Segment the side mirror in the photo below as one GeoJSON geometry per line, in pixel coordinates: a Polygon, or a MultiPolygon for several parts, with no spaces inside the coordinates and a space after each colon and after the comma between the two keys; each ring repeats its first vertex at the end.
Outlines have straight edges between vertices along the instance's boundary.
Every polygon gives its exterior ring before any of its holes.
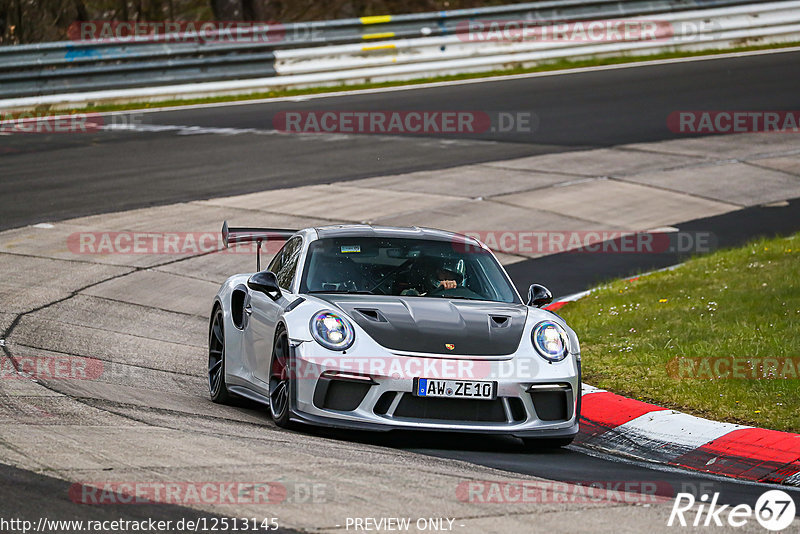
{"type": "Polygon", "coordinates": [[[250,289],[262,292],[273,300],[278,300],[282,294],[278,284],[277,277],[273,272],[267,271],[263,271],[254,274],[248,279],[247,284],[250,289]]]}
{"type": "Polygon", "coordinates": [[[541,308],[546,305],[551,303],[553,299],[552,293],[545,287],[539,284],[532,284],[529,289],[527,305],[541,308]]]}

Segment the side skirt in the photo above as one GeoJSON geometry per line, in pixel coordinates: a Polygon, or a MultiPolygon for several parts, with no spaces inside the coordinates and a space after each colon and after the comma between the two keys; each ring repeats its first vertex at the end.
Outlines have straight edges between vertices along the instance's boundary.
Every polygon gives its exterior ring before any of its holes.
{"type": "Polygon", "coordinates": [[[269,406],[270,402],[268,397],[247,388],[243,386],[236,385],[228,386],[228,390],[232,393],[237,395],[262,404],[269,406]]]}

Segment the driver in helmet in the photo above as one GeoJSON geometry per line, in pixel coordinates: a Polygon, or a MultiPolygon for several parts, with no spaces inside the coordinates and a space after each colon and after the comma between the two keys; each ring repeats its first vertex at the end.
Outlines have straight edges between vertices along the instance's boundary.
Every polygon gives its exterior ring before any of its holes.
{"type": "Polygon", "coordinates": [[[456,278],[460,278],[460,274],[449,270],[444,268],[438,268],[436,271],[436,280],[438,283],[434,289],[442,288],[443,289],[455,289],[458,285],[456,278]]]}
{"type": "Polygon", "coordinates": [[[415,270],[418,274],[417,281],[409,288],[402,291],[400,295],[419,296],[424,296],[432,292],[445,290],[456,289],[463,276],[456,270],[455,266],[450,265],[443,259],[431,258],[427,258],[417,263],[415,270]]]}

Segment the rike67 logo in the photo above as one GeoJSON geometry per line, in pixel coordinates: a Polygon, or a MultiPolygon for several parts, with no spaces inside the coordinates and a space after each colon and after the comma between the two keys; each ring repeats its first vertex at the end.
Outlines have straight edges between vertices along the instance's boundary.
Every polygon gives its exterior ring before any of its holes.
{"type": "Polygon", "coordinates": [[[764,529],[775,532],[784,530],[791,525],[795,517],[796,507],[793,498],[786,492],[779,490],[768,490],[760,496],[753,507],[747,504],[740,504],[732,507],[727,504],[722,505],[718,504],[720,494],[715,492],[709,501],[709,494],[702,495],[698,502],[691,493],[678,493],[674,502],[667,524],[668,526],[691,527],[743,527],[754,518],[764,529]]]}

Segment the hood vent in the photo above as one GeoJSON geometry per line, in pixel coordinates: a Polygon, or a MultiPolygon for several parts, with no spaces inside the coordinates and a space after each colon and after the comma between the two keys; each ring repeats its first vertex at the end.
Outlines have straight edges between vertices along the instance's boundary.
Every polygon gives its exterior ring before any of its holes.
{"type": "Polygon", "coordinates": [[[494,328],[506,328],[510,326],[511,322],[510,317],[501,315],[490,315],[490,326],[494,328]]]}
{"type": "Polygon", "coordinates": [[[369,309],[355,308],[359,313],[366,318],[371,321],[378,322],[387,322],[387,320],[379,310],[375,309],[369,309]]]}

